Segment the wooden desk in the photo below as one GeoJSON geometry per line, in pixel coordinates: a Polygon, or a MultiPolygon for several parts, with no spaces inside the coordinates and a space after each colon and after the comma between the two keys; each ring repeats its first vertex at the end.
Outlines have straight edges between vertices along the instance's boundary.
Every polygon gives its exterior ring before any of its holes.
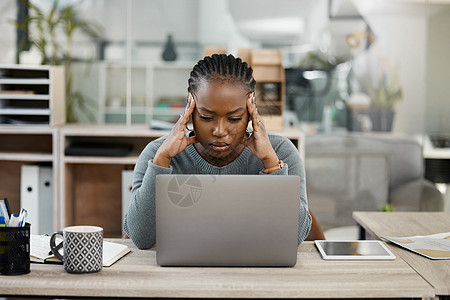
{"type": "MultiPolygon", "coordinates": [[[[353,212],[353,218],[369,233],[374,237],[379,238],[384,235],[389,236],[403,236],[426,235],[443,232],[448,232],[450,229],[450,212],[353,212]]],[[[411,267],[434,287],[436,295],[441,296],[450,296],[450,260],[432,260],[392,244],[390,247],[395,253],[403,258],[411,267]]]]}
{"type": "Polygon", "coordinates": [[[39,264],[32,264],[30,274],[18,276],[0,276],[0,295],[64,297],[143,297],[150,298],[157,297],[256,298],[359,298],[375,297],[379,298],[428,297],[434,296],[434,289],[418,275],[400,258],[393,261],[323,261],[312,242],[305,242],[299,248],[297,265],[292,268],[207,268],[159,267],[156,263],[154,250],[137,250],[129,240],[112,240],[117,242],[126,243],[132,248],[132,252],[110,267],[104,269],[99,273],[79,275],[66,273],[61,265],[39,264]]]}

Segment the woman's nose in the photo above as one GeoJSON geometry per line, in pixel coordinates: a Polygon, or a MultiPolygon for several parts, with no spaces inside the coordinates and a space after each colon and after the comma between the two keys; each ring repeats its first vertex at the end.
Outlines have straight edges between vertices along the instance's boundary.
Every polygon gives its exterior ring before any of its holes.
{"type": "Polygon", "coordinates": [[[218,119],[220,120],[217,120],[214,126],[213,133],[214,136],[218,137],[222,137],[226,136],[227,132],[226,123],[222,120],[218,119]]]}

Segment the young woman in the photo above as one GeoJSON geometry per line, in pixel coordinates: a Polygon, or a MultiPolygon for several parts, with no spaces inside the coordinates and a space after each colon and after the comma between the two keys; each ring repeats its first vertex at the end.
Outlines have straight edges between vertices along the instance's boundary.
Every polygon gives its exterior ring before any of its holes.
{"type": "Polygon", "coordinates": [[[135,167],[131,201],[124,223],[124,230],[139,249],[150,249],[155,243],[155,179],[158,174],[259,174],[263,176],[288,175],[297,175],[301,177],[301,187],[298,236],[298,245],[306,238],[310,230],[311,222],[306,196],[304,167],[296,147],[286,138],[266,132],[262,118],[258,113],[255,101],[255,81],[252,75],[252,69],[243,61],[230,55],[214,55],[199,61],[194,67],[189,80],[187,107],[169,134],[149,143],[143,151],[135,167]],[[250,121],[253,128],[251,135],[246,131],[250,121]],[[192,117],[193,131],[186,127],[192,117]],[[191,131],[187,137],[186,130],[191,131]]]}

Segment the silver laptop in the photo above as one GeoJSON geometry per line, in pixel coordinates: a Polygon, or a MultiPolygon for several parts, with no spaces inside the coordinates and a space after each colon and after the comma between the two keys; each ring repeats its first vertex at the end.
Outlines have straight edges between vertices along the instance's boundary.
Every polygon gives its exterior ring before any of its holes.
{"type": "Polygon", "coordinates": [[[296,176],[244,175],[158,175],[156,179],[156,241],[157,263],[162,266],[295,266],[297,258],[298,221],[299,213],[300,178],[296,176]]]}

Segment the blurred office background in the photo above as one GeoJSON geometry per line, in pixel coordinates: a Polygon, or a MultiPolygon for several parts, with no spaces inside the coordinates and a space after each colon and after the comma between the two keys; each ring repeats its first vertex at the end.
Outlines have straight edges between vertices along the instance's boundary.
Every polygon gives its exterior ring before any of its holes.
{"type": "MultiPolygon", "coordinates": [[[[131,0],[125,1],[83,0],[56,0],[58,8],[72,5],[78,17],[96,29],[96,37],[79,30],[74,30],[72,52],[75,87],[93,101],[91,109],[96,112],[94,117],[80,111],[75,118],[78,122],[119,122],[119,117],[114,118],[113,108],[123,107],[130,99],[136,108],[145,104],[149,86],[161,90],[157,96],[161,98],[165,89],[180,89],[179,96],[187,94],[185,78],[190,67],[203,56],[205,46],[224,46],[229,53],[237,54],[239,48],[280,48],[283,54],[283,64],[286,69],[286,95],[287,123],[320,130],[318,122],[327,127],[321,130],[349,127],[346,114],[348,107],[365,105],[370,100],[369,89],[384,85],[401,91],[401,95],[392,107],[395,113],[392,125],[392,131],[410,134],[433,133],[448,133],[450,129],[449,119],[450,103],[446,97],[449,93],[445,74],[450,62],[447,58],[450,46],[449,30],[450,24],[448,1],[428,1],[288,0],[279,1],[259,0],[248,1],[226,0],[131,0]],[[161,82],[156,78],[145,78],[147,65],[162,67],[162,53],[170,34],[176,53],[175,61],[167,68],[177,68],[180,75],[173,71],[172,82],[161,82]],[[109,86],[110,80],[117,80],[114,85],[109,86]],[[131,84],[127,83],[127,77],[131,77],[131,84]]],[[[20,6],[35,5],[47,17],[55,1],[23,0],[6,0],[1,3],[0,63],[39,63],[42,56],[37,48],[23,43],[17,35],[13,22],[20,13],[20,6]],[[23,51],[18,54],[16,45],[23,51]]],[[[55,32],[61,59],[67,43],[65,34],[62,30],[55,32]]],[[[33,21],[29,26],[29,38],[38,39],[39,31],[33,21]]],[[[352,125],[358,130],[370,130],[370,124],[364,124],[364,117],[352,125]]],[[[134,122],[145,122],[136,112],[134,122]]],[[[28,9],[28,15],[36,14],[36,10],[28,9]]],[[[52,51],[49,39],[46,52],[52,51]]]]}
{"type": "MultiPolygon", "coordinates": [[[[57,1],[31,0],[2,0],[0,4],[0,64],[40,64],[45,57],[48,62],[63,64],[70,49],[70,66],[73,92],[78,95],[77,102],[69,107],[68,122],[103,124],[146,124],[155,128],[166,125],[183,106],[187,93],[187,81],[191,67],[204,56],[205,48],[214,47],[236,55],[240,49],[280,49],[285,74],[283,87],[285,95],[283,117],[285,127],[295,127],[305,132],[307,173],[311,174],[311,194],[325,186],[336,191],[342,186],[332,178],[323,181],[322,167],[326,159],[332,159],[327,168],[352,170],[353,159],[379,147],[378,154],[387,152],[383,146],[368,144],[352,147],[356,154],[341,163],[329,153],[349,153],[349,134],[385,137],[395,140],[406,138],[417,140],[421,148],[419,158],[412,155],[419,177],[426,175],[425,164],[427,157],[425,146],[432,150],[449,149],[450,123],[450,89],[447,72],[450,68],[450,1],[440,0],[277,0],[64,0],[57,1]],[[44,20],[53,9],[72,7],[80,26],[71,37],[73,43],[68,47],[67,32],[60,28],[46,41],[47,58],[31,41],[39,40],[40,32],[35,19],[25,32],[18,30],[28,16],[36,17],[40,11],[44,20]],[[343,146],[333,150],[327,148],[328,142],[343,146]],[[52,42],[59,48],[53,53],[52,42]]],[[[392,177],[392,159],[369,160],[362,176],[362,167],[337,178],[372,182],[371,190],[377,191],[377,183],[387,186],[381,200],[375,199],[376,205],[358,207],[379,210],[393,188],[392,177]],[[385,164],[384,169],[374,170],[372,166],[385,164]]],[[[440,192],[446,194],[448,152],[439,152],[438,156],[431,155],[427,158],[440,160],[439,164],[428,169],[441,171],[446,174],[428,174],[427,178],[440,185],[440,192]]],[[[323,196],[321,204],[311,204],[316,209],[328,204],[329,196],[323,196]]],[[[349,203],[333,205],[352,211],[349,203]]],[[[364,194],[349,195],[348,189],[342,197],[364,197],[364,194]]],[[[321,217],[324,221],[331,212],[324,211],[321,217]]],[[[400,164],[394,168],[410,169],[400,164]]],[[[311,195],[311,203],[319,202],[311,195]]],[[[333,192],[321,189],[327,195],[333,192]]]]}

